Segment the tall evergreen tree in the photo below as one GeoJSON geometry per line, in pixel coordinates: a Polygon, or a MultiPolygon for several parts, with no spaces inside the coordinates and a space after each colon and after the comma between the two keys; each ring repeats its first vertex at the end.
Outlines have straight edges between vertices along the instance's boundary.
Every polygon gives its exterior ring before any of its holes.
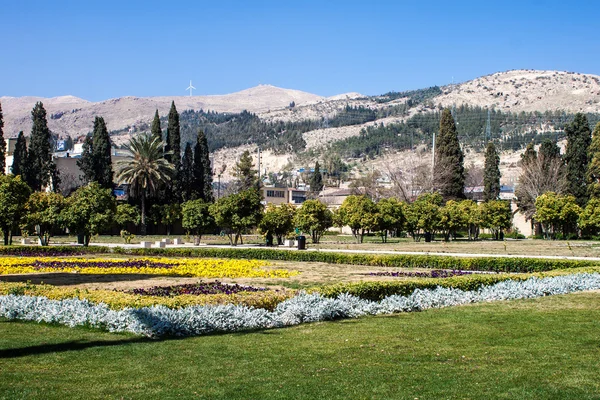
{"type": "Polygon", "coordinates": [[[243,191],[252,188],[256,187],[258,184],[258,171],[254,169],[253,161],[249,151],[247,149],[241,156],[239,162],[234,166],[233,177],[237,179],[235,183],[237,191],[243,191]]]}
{"type": "Polygon", "coordinates": [[[82,157],[76,162],[84,174],[84,178],[86,182],[97,182],[103,188],[113,189],[113,175],[111,155],[111,142],[104,118],[96,116],[94,122],[93,135],[87,137],[83,145],[82,157]]]}
{"type": "Polygon", "coordinates": [[[22,176],[22,180],[26,181],[28,155],[27,154],[27,146],[26,139],[24,135],[23,131],[20,131],[17,138],[13,155],[13,163],[11,169],[12,174],[16,176],[18,175],[22,176]]]}
{"type": "Polygon", "coordinates": [[[197,136],[196,144],[194,148],[194,165],[193,169],[195,198],[200,198],[207,202],[212,202],[214,198],[212,191],[212,170],[209,155],[208,145],[206,136],[202,130],[199,130],[197,136]]]}
{"type": "Polygon", "coordinates": [[[28,170],[26,176],[27,182],[33,191],[39,191],[51,184],[51,178],[56,172],[56,167],[52,159],[52,140],[50,131],[47,125],[46,111],[43,106],[42,102],[37,102],[32,112],[33,124],[28,152],[28,170]]]}
{"type": "Polygon", "coordinates": [[[181,180],[182,188],[182,199],[185,203],[185,201],[193,200],[194,188],[194,159],[192,149],[190,143],[188,142],[185,147],[184,154],[182,160],[181,180]]]}
{"type": "Polygon", "coordinates": [[[435,154],[434,175],[433,180],[435,189],[439,191],[445,199],[457,199],[464,198],[464,187],[465,177],[463,161],[464,161],[464,156],[459,144],[456,126],[452,115],[449,109],[444,109],[440,121],[440,132],[436,141],[435,154]]]}
{"type": "Polygon", "coordinates": [[[0,175],[4,175],[5,174],[6,166],[6,160],[5,162],[6,154],[6,142],[3,135],[3,125],[4,127],[2,108],[0,103],[0,175]]]}
{"type": "Polygon", "coordinates": [[[582,113],[577,113],[573,122],[565,127],[565,131],[567,138],[567,144],[565,154],[567,186],[567,193],[574,196],[579,206],[584,206],[588,198],[586,174],[589,161],[589,147],[591,143],[591,133],[586,115],[582,113]]]}
{"type": "Polygon", "coordinates": [[[173,165],[175,169],[170,189],[171,198],[171,202],[179,200],[182,191],[180,175],[181,175],[181,150],[180,127],[179,115],[173,100],[168,117],[168,147],[168,151],[172,152],[168,159],[173,165]]]}
{"type": "Polygon", "coordinates": [[[586,177],[588,184],[588,194],[592,197],[600,198],[600,122],[598,122],[592,134],[592,140],[589,149],[589,163],[586,177]]]}
{"type": "Polygon", "coordinates": [[[318,194],[323,188],[323,180],[322,175],[320,169],[320,165],[318,161],[317,160],[314,169],[314,171],[309,182],[311,191],[316,194],[318,194]]]}
{"type": "Polygon", "coordinates": [[[151,129],[151,133],[154,137],[158,138],[161,141],[163,141],[161,126],[160,118],[158,113],[158,109],[156,109],[155,115],[152,124],[151,129]]]}
{"type": "Polygon", "coordinates": [[[483,196],[485,201],[494,200],[498,199],[500,192],[500,172],[499,168],[500,162],[500,158],[495,146],[492,142],[489,142],[486,149],[485,157],[484,180],[484,189],[483,196]]]}

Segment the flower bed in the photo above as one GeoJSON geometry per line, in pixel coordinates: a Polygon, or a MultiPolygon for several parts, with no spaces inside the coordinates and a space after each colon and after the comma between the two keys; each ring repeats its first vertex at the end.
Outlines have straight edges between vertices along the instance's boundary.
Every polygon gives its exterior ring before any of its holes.
{"type": "Polygon", "coordinates": [[[217,278],[238,278],[245,277],[286,278],[297,274],[297,272],[280,269],[266,269],[260,268],[269,264],[265,261],[251,260],[237,260],[186,258],[177,259],[169,258],[106,259],[102,258],[73,258],[59,259],[48,257],[1,257],[0,262],[0,274],[20,274],[46,272],[68,272],[86,274],[139,274],[217,278]]]}
{"type": "Polygon", "coordinates": [[[371,272],[366,275],[373,276],[405,277],[430,278],[446,278],[455,276],[470,275],[476,272],[471,271],[450,270],[433,270],[429,271],[422,272],[416,271],[397,271],[371,272]]]}
{"type": "Polygon", "coordinates": [[[184,295],[184,294],[191,295],[229,294],[233,294],[243,292],[253,292],[266,291],[266,288],[260,288],[249,286],[244,286],[236,284],[227,284],[217,281],[213,282],[202,282],[191,284],[185,284],[169,286],[156,286],[149,288],[139,288],[124,292],[136,295],[153,296],[158,296],[162,297],[184,295]]]}
{"type": "Polygon", "coordinates": [[[363,316],[415,311],[459,305],[477,302],[531,298],[600,288],[600,273],[583,273],[543,278],[533,277],[524,281],[508,280],[471,291],[440,287],[433,289],[417,290],[409,296],[390,296],[378,302],[366,300],[346,294],[333,298],[327,298],[317,294],[302,294],[279,304],[273,311],[233,305],[205,306],[195,306],[178,309],[172,309],[162,306],[146,307],[138,309],[127,308],[119,311],[112,310],[104,304],[95,305],[87,301],[78,299],[52,300],[46,298],[17,295],[0,296],[0,318],[64,324],[72,327],[84,325],[104,329],[113,332],[131,332],[135,334],[157,337],[162,336],[193,336],[218,331],[222,332],[283,327],[301,323],[363,316]]]}

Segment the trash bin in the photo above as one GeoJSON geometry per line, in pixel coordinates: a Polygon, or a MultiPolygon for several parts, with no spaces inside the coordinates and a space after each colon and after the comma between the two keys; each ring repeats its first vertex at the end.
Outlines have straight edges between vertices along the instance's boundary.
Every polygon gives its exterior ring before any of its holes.
{"type": "Polygon", "coordinates": [[[81,233],[77,235],[77,243],[80,244],[85,244],[85,234],[83,234],[81,233]]]}
{"type": "Polygon", "coordinates": [[[305,250],[306,248],[306,237],[301,235],[302,236],[297,236],[296,239],[298,244],[297,247],[298,250],[305,250]]]}
{"type": "Polygon", "coordinates": [[[265,238],[266,246],[273,246],[273,235],[269,232],[266,236],[265,238]]]}

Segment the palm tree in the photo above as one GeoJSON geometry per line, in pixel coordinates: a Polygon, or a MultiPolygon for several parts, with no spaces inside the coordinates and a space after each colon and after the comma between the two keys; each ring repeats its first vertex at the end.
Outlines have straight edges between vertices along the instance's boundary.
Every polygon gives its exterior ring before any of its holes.
{"type": "Polygon", "coordinates": [[[145,203],[146,197],[154,194],[160,185],[170,180],[175,171],[174,165],[165,159],[165,156],[172,152],[164,152],[164,142],[157,137],[147,134],[143,134],[136,137],[131,138],[126,148],[131,155],[128,159],[119,161],[116,165],[117,169],[116,178],[119,183],[124,183],[129,184],[134,197],[140,197],[141,201],[141,234],[146,235],[145,203]]]}

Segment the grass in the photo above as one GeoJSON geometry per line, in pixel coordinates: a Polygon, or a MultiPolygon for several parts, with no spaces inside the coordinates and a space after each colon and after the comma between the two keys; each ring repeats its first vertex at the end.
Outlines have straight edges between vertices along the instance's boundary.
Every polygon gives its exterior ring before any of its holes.
{"type": "Polygon", "coordinates": [[[285,329],[200,337],[177,340],[154,341],[128,336],[30,323],[0,321],[0,398],[10,399],[109,398],[156,399],[184,398],[237,399],[430,399],[434,398],[507,399],[537,399],[542,398],[583,399],[600,398],[600,292],[589,292],[529,300],[482,304],[416,313],[303,325],[285,329]]]}

